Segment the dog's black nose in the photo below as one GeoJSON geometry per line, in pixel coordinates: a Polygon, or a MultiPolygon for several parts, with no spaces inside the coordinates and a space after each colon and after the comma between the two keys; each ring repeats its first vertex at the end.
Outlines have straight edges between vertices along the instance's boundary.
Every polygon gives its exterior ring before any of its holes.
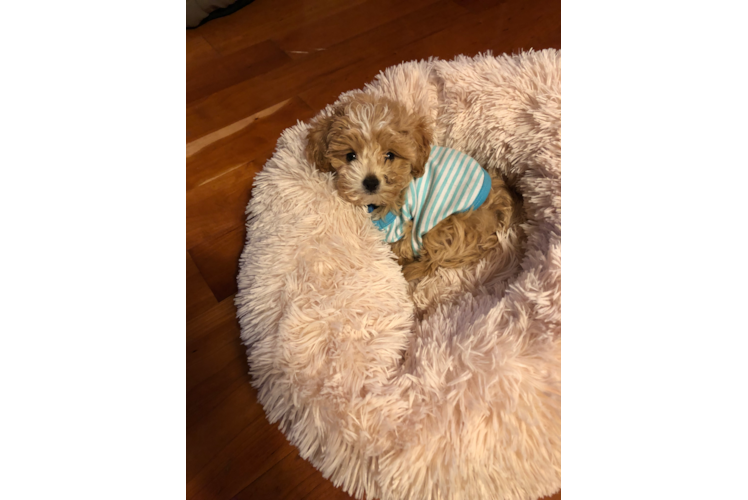
{"type": "Polygon", "coordinates": [[[368,192],[373,193],[376,191],[380,183],[379,179],[375,175],[371,174],[367,176],[363,181],[363,185],[368,192]]]}

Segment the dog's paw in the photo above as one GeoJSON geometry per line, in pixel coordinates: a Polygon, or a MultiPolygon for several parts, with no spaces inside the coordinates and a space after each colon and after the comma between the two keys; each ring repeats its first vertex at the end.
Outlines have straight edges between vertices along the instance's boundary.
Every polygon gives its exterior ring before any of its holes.
{"type": "Polygon", "coordinates": [[[428,275],[430,270],[429,264],[427,262],[419,261],[413,261],[409,263],[404,265],[402,271],[405,278],[408,282],[420,279],[428,275]]]}

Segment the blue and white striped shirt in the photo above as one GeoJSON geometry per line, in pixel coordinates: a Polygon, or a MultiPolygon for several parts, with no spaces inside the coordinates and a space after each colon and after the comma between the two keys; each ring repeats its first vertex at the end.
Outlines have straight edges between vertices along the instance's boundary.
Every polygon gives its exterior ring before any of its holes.
{"type": "Polygon", "coordinates": [[[413,225],[411,243],[414,255],[418,256],[423,245],[422,236],[449,215],[477,208],[486,200],[491,186],[491,179],[488,173],[471,157],[454,149],[432,146],[423,176],[410,183],[400,215],[390,212],[383,219],[372,221],[384,234],[385,241],[392,244],[403,237],[403,228],[406,221],[413,220],[413,225]]]}

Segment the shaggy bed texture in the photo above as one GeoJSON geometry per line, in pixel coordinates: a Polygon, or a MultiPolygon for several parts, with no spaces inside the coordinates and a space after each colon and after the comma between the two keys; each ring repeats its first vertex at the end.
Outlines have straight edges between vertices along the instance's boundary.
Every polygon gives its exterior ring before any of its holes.
{"type": "Polygon", "coordinates": [[[247,211],[247,243],[242,256],[236,303],[254,387],[271,423],[275,421],[301,454],[337,485],[357,498],[404,499],[535,499],[560,489],[560,360],[561,288],[560,51],[546,50],[499,57],[491,55],[405,63],[385,70],[364,91],[397,99],[414,112],[425,113],[433,119],[435,143],[465,152],[486,167],[498,169],[514,181],[524,197],[527,223],[503,236],[501,248],[470,269],[440,270],[436,275],[408,285],[364,208],[352,206],[338,197],[331,174],[322,174],[304,159],[307,125],[300,123],[284,132],[273,156],[257,176],[247,211]]]}

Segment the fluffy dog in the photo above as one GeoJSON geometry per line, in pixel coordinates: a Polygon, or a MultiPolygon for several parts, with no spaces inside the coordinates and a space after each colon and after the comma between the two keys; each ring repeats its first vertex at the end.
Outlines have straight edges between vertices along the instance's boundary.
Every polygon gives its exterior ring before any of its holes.
{"type": "Polygon", "coordinates": [[[486,173],[473,159],[453,150],[433,147],[430,127],[425,117],[409,114],[398,102],[358,92],[337,105],[330,116],[318,118],[312,122],[306,152],[308,158],[321,172],[335,172],[338,194],[353,205],[369,206],[374,220],[384,231],[392,220],[399,220],[401,226],[391,230],[388,239],[408,282],[430,274],[440,267],[461,267],[477,261],[488,251],[498,245],[497,233],[522,220],[522,196],[509,188],[505,180],[493,172],[486,173]],[[463,162],[454,162],[455,173],[450,177],[461,181],[452,181],[451,189],[459,190],[467,175],[460,175],[459,169],[471,164],[476,173],[473,177],[478,197],[486,197],[477,207],[467,207],[464,198],[460,210],[441,218],[418,214],[419,207],[413,200],[419,197],[414,187],[427,181],[432,184],[438,175],[432,166],[438,163],[437,155],[447,156],[446,151],[463,162]],[[430,226],[422,222],[429,217],[436,220],[430,226]],[[427,179],[417,182],[426,173],[427,179]]]}

